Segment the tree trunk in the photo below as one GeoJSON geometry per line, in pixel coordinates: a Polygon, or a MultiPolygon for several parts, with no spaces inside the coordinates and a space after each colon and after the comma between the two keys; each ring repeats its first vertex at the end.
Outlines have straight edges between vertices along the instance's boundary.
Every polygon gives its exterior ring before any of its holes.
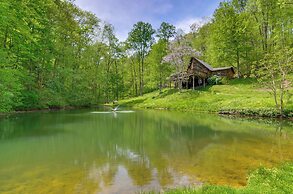
{"type": "Polygon", "coordinates": [[[141,62],[139,58],[138,65],[139,63],[138,72],[139,76],[138,74],[139,78],[139,95],[141,96],[142,81],[142,76],[141,71],[142,73],[141,68],[141,62]]]}
{"type": "Polygon", "coordinates": [[[118,69],[117,62],[115,59],[115,66],[116,80],[116,99],[118,102],[119,98],[119,82],[118,69]]]}
{"type": "Polygon", "coordinates": [[[159,85],[160,89],[160,92],[162,92],[162,73],[160,71],[160,81],[159,85]]]}
{"type": "Polygon", "coordinates": [[[282,68],[280,64],[279,64],[281,72],[282,72],[282,79],[280,85],[281,83],[280,88],[280,111],[281,117],[283,117],[284,107],[283,99],[284,95],[285,86],[284,85],[286,78],[286,74],[284,70],[282,68]]]}
{"type": "Polygon", "coordinates": [[[142,96],[143,95],[144,87],[144,56],[142,56],[141,65],[141,82],[140,95],[142,96]]]}
{"type": "Polygon", "coordinates": [[[241,76],[240,67],[240,56],[238,48],[237,50],[237,64],[238,78],[242,77],[241,76]]]}
{"type": "Polygon", "coordinates": [[[277,98],[277,93],[276,84],[274,80],[274,76],[272,74],[272,89],[275,103],[276,107],[276,109],[279,109],[279,106],[277,98]]]}
{"type": "MultiPolygon", "coordinates": [[[[281,92],[280,97],[280,116],[283,117],[283,114],[284,110],[283,112],[284,107],[283,100],[284,93],[284,89],[282,85],[281,87],[281,91],[279,92],[281,92]]],[[[283,85],[283,83],[280,84],[283,85]]]]}
{"type": "Polygon", "coordinates": [[[135,67],[135,59],[134,61],[131,57],[130,61],[131,67],[131,76],[132,86],[131,84],[132,88],[132,92],[133,96],[137,96],[137,92],[136,87],[137,79],[136,81],[137,77],[135,67]]]}

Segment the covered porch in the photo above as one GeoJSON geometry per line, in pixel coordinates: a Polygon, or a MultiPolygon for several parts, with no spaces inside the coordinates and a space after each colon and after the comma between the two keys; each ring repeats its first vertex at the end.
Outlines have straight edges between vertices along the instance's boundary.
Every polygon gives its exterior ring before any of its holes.
{"type": "Polygon", "coordinates": [[[170,83],[174,82],[174,87],[177,88],[179,88],[180,83],[183,89],[193,89],[193,90],[197,88],[198,87],[204,87],[207,85],[207,81],[208,77],[199,74],[195,74],[185,72],[181,73],[173,74],[170,76],[170,83]]]}

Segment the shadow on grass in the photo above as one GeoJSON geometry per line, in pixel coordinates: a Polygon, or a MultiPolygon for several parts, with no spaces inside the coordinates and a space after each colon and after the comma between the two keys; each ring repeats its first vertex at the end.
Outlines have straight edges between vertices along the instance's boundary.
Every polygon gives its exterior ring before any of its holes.
{"type": "Polygon", "coordinates": [[[195,89],[198,91],[209,91],[210,89],[213,85],[208,85],[204,87],[202,86],[195,89]]]}
{"type": "Polygon", "coordinates": [[[147,98],[142,98],[144,99],[136,99],[126,102],[125,102],[120,105],[127,106],[133,106],[134,105],[143,103],[146,99],[147,98]]]}
{"type": "Polygon", "coordinates": [[[171,95],[180,91],[177,89],[167,89],[169,90],[165,90],[160,93],[159,94],[156,98],[163,98],[169,95],[171,95]]]}
{"type": "Polygon", "coordinates": [[[228,85],[250,85],[258,82],[257,81],[255,78],[236,78],[231,80],[230,80],[228,85]]]}

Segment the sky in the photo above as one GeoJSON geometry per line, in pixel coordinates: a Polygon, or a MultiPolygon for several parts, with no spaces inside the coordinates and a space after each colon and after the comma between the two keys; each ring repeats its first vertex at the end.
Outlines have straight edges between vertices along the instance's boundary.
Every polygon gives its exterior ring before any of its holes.
{"type": "Polygon", "coordinates": [[[204,19],[211,17],[214,11],[222,0],[75,0],[75,4],[84,10],[91,11],[100,19],[114,25],[116,35],[121,41],[125,41],[134,24],[140,21],[148,22],[152,24],[153,28],[157,29],[162,22],[167,22],[172,24],[181,29],[187,33],[190,29],[190,25],[194,23],[200,23],[204,19]]]}

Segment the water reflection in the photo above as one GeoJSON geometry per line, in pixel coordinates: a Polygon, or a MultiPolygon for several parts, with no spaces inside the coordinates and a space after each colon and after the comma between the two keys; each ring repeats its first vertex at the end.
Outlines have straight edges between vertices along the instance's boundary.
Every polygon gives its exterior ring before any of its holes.
{"type": "Polygon", "coordinates": [[[92,114],[93,111],[72,111],[70,112],[36,113],[12,116],[11,118],[0,120],[0,192],[13,193],[101,193],[127,193],[195,184],[199,185],[205,182],[216,184],[228,184],[234,186],[246,185],[246,173],[260,165],[272,166],[284,161],[293,159],[292,146],[292,128],[291,123],[242,119],[230,119],[213,115],[170,112],[144,111],[139,111],[129,114],[92,114]]]}

